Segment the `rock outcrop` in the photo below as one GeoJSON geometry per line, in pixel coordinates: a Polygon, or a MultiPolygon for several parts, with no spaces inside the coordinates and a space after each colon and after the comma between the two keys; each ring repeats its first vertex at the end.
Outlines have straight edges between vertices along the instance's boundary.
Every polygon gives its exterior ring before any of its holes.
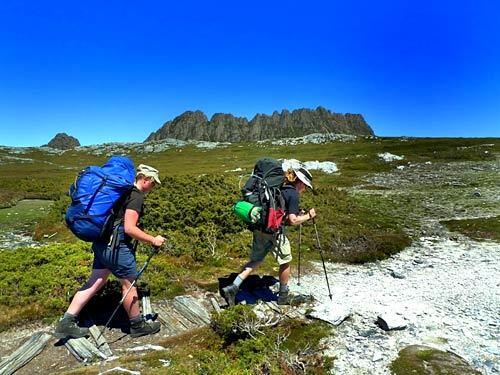
{"type": "Polygon", "coordinates": [[[313,133],[326,133],[364,135],[374,135],[373,131],[360,114],[344,114],[334,113],[322,107],[315,109],[300,109],[292,111],[284,110],[280,113],[276,111],[271,115],[258,114],[250,121],[243,117],[236,117],[230,114],[217,113],[209,120],[202,111],[187,111],[172,120],[167,122],[157,131],[150,134],[146,141],[155,141],[167,138],[172,138],[186,140],[200,140],[218,142],[230,142],[253,141],[294,137],[298,137],[313,133]]]}
{"type": "Polygon", "coordinates": [[[396,375],[402,375],[411,373],[415,374],[419,373],[434,374],[463,374],[478,375],[481,373],[475,369],[463,358],[452,352],[438,350],[432,347],[421,345],[410,345],[400,351],[397,359],[392,362],[391,367],[391,372],[396,375]]]}
{"type": "Polygon", "coordinates": [[[41,147],[49,147],[57,149],[64,150],[71,149],[80,146],[80,143],[77,138],[70,136],[65,133],[58,133],[54,138],[49,141],[49,143],[41,147]]]}

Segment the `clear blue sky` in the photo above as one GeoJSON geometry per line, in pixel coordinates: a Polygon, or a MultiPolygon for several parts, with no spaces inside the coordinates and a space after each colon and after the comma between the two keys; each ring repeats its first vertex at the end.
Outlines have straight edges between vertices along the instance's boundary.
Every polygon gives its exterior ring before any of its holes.
{"type": "Polygon", "coordinates": [[[216,112],[228,112],[251,119],[256,113],[270,113],[275,110],[323,106],[337,112],[362,113],[378,135],[500,137],[500,6],[498,1],[324,1],[179,2],[155,1],[5,1],[0,2],[0,145],[39,145],[47,142],[56,132],[67,132],[86,144],[114,141],[141,141],[168,120],[188,109],[202,109],[209,117],[216,112]]]}

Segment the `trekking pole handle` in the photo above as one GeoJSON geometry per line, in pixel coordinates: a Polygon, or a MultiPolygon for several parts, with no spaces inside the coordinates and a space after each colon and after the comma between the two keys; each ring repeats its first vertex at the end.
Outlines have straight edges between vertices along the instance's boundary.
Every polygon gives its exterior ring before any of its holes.
{"type": "Polygon", "coordinates": [[[156,234],[158,235],[153,235],[154,238],[161,236],[164,240],[163,244],[159,246],[155,246],[154,244],[151,244],[151,248],[152,247],[154,251],[158,252],[160,248],[166,247],[167,237],[166,235],[162,234],[156,234]]]}
{"type": "Polygon", "coordinates": [[[312,220],[313,224],[315,223],[315,218],[316,214],[313,218],[313,216],[311,216],[311,210],[314,210],[314,208],[310,208],[312,209],[307,210],[307,214],[308,213],[311,220],[312,220]]]}

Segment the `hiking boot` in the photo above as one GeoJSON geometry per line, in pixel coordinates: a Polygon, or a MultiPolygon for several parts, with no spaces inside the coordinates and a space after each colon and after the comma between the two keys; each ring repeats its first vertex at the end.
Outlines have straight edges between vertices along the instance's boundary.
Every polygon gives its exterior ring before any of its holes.
{"type": "Polygon", "coordinates": [[[59,321],[55,330],[54,335],[55,337],[60,339],[67,338],[79,338],[89,336],[89,329],[84,327],[79,327],[77,324],[77,317],[62,317],[59,321]]]}
{"type": "Polygon", "coordinates": [[[277,304],[280,305],[298,305],[303,303],[310,302],[313,300],[312,296],[299,294],[291,294],[288,292],[280,292],[278,298],[277,304]]]}
{"type": "Polygon", "coordinates": [[[232,284],[223,288],[222,289],[222,296],[225,300],[227,304],[231,307],[235,305],[235,298],[238,292],[239,288],[239,287],[234,284],[232,284]]]}
{"type": "Polygon", "coordinates": [[[133,323],[131,324],[130,329],[130,333],[131,337],[140,337],[146,335],[154,334],[160,331],[160,323],[155,321],[150,321],[140,320],[139,322],[133,323]]]}

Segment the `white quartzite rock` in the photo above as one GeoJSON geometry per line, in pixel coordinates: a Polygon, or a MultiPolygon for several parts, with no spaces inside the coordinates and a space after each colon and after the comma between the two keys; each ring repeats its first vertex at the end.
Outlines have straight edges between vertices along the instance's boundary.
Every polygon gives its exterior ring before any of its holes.
{"type": "Polygon", "coordinates": [[[395,155],[388,152],[384,152],[386,153],[381,153],[377,154],[378,157],[383,160],[387,162],[402,160],[404,159],[404,156],[395,155]]]}
{"type": "Polygon", "coordinates": [[[395,330],[401,330],[406,328],[407,324],[406,320],[401,316],[391,312],[387,312],[380,314],[377,318],[377,324],[381,328],[386,331],[395,330]]]}
{"type": "Polygon", "coordinates": [[[296,159],[284,159],[282,167],[284,171],[290,168],[297,168],[304,167],[310,170],[319,170],[325,173],[331,174],[339,171],[336,163],[328,161],[322,161],[324,162],[316,161],[310,161],[302,162],[296,159]]]}
{"type": "Polygon", "coordinates": [[[315,306],[312,312],[308,314],[308,318],[309,317],[322,320],[336,326],[340,325],[345,319],[351,315],[351,311],[345,307],[341,305],[327,302],[315,306]]]}

